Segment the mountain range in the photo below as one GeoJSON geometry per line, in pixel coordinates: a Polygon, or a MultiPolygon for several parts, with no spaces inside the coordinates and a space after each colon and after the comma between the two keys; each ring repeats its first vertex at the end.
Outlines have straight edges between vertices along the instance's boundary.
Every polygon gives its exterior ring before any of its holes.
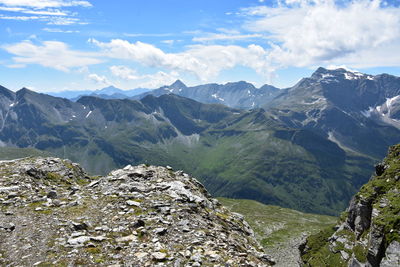
{"type": "Polygon", "coordinates": [[[124,90],[117,88],[113,86],[109,86],[101,89],[95,90],[67,91],[55,92],[51,92],[45,93],[52,96],[66,98],[74,101],[78,100],[81,96],[93,96],[102,98],[107,99],[122,99],[132,97],[136,95],[145,93],[150,89],[139,88],[128,90],[124,90]]]}
{"type": "Polygon", "coordinates": [[[311,77],[305,78],[291,88],[281,89],[265,86],[258,89],[245,82],[187,87],[180,80],[171,85],[136,96],[139,100],[127,99],[107,99],[91,96],[82,96],[76,102],[23,89],[15,93],[3,87],[0,88],[0,138],[2,146],[33,147],[80,163],[92,173],[103,174],[114,168],[133,163],[143,163],[172,166],[196,175],[214,195],[237,198],[246,198],[308,212],[327,214],[336,214],[346,207],[351,197],[367,180],[375,162],[382,158],[388,146],[400,142],[400,132],[398,122],[400,78],[385,74],[375,76],[352,72],[343,69],[331,70],[320,68],[311,77]]]}

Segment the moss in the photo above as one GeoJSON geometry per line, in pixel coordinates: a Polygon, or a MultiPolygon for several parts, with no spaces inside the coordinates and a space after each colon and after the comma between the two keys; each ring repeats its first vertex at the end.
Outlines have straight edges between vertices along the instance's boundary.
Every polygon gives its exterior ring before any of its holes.
{"type": "Polygon", "coordinates": [[[329,250],[328,245],[328,240],[331,235],[335,232],[335,228],[332,226],[321,231],[317,234],[309,236],[307,239],[306,244],[307,248],[305,252],[301,257],[306,266],[330,266],[334,267],[345,266],[345,262],[341,258],[340,253],[334,253],[329,250]]]}
{"type": "Polygon", "coordinates": [[[102,252],[101,248],[97,247],[87,247],[89,248],[85,248],[86,252],[90,253],[91,254],[100,254],[102,252]]]}
{"type": "Polygon", "coordinates": [[[53,172],[49,172],[46,174],[46,178],[49,180],[57,181],[61,180],[62,176],[60,174],[53,172]]]}
{"type": "Polygon", "coordinates": [[[368,249],[362,245],[360,244],[356,244],[358,245],[354,246],[353,251],[356,258],[359,262],[365,263],[367,261],[367,257],[368,249]]]}

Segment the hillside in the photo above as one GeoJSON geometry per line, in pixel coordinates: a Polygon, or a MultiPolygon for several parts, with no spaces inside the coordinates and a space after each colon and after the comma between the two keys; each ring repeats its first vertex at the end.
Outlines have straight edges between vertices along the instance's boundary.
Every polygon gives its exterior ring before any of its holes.
{"type": "MultiPolygon", "coordinates": [[[[3,146],[31,147],[47,151],[57,156],[78,162],[92,174],[105,174],[114,169],[130,164],[140,164],[169,165],[200,177],[208,190],[216,196],[253,199],[263,203],[282,206],[305,212],[335,215],[345,209],[351,197],[367,180],[373,166],[384,153],[384,147],[400,142],[400,130],[395,124],[398,78],[393,76],[356,74],[342,69],[328,70],[320,68],[310,77],[304,79],[295,86],[283,91],[271,101],[267,109],[240,110],[217,104],[204,104],[191,99],[171,94],[164,94],[158,97],[148,95],[138,101],[132,100],[104,99],[86,96],[75,102],[23,89],[15,93],[5,88],[0,89],[0,139],[3,146]],[[335,93],[351,99],[341,106],[335,97],[335,93]],[[370,105],[377,107],[367,116],[365,109],[370,105]],[[376,116],[378,109],[386,116],[376,116]],[[316,102],[315,97],[324,99],[316,102]],[[354,103],[366,101],[363,105],[354,103]],[[386,97],[393,99],[387,103],[386,97]]],[[[178,82],[174,87],[185,86],[178,82]]]]}
{"type": "Polygon", "coordinates": [[[208,194],[204,187],[195,179],[181,171],[175,172],[170,168],[140,165],[135,167],[128,165],[123,169],[115,170],[105,177],[89,177],[80,166],[70,161],[53,158],[30,158],[11,161],[0,162],[0,244],[0,265],[36,266],[99,265],[106,266],[118,264],[142,266],[165,265],[188,265],[192,266],[229,264],[233,266],[269,266],[275,263],[265,254],[255,239],[252,231],[241,215],[231,213],[208,194]]]}
{"type": "Polygon", "coordinates": [[[342,215],[339,221],[335,227],[328,228],[318,234],[308,237],[307,242],[300,247],[305,266],[399,266],[400,262],[400,204],[399,200],[400,180],[400,144],[390,148],[387,156],[384,161],[376,166],[376,172],[369,182],[363,186],[360,190],[353,198],[347,210],[342,215]]]}
{"type": "Polygon", "coordinates": [[[276,266],[286,267],[299,265],[300,255],[297,248],[308,235],[317,233],[321,230],[335,223],[338,218],[328,216],[304,213],[289,209],[276,206],[266,205],[255,201],[249,200],[218,198],[221,203],[231,211],[242,214],[253,230],[257,239],[265,249],[276,261],[276,266]]]}

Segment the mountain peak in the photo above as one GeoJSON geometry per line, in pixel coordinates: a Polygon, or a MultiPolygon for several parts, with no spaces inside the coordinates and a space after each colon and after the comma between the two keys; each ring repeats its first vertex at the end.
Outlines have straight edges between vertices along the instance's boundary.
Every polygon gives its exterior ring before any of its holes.
{"type": "Polygon", "coordinates": [[[186,88],[186,86],[182,81],[178,79],[179,80],[177,80],[172,84],[168,87],[174,88],[178,88],[178,89],[182,88],[186,88]]]}

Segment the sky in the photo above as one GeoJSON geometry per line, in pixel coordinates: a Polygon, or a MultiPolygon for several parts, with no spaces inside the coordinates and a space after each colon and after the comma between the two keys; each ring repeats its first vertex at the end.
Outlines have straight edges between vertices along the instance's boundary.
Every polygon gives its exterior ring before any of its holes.
{"type": "Polygon", "coordinates": [[[282,88],[293,86],[299,79],[310,75],[318,67],[335,68],[342,67],[370,74],[387,73],[400,76],[400,0],[188,0],[13,0],[0,0],[0,85],[15,91],[25,87],[41,92],[55,92],[67,90],[94,90],[112,85],[122,89],[155,88],[170,84],[179,79],[189,86],[213,82],[222,83],[244,80],[252,83],[259,87],[266,83],[282,88]]]}

